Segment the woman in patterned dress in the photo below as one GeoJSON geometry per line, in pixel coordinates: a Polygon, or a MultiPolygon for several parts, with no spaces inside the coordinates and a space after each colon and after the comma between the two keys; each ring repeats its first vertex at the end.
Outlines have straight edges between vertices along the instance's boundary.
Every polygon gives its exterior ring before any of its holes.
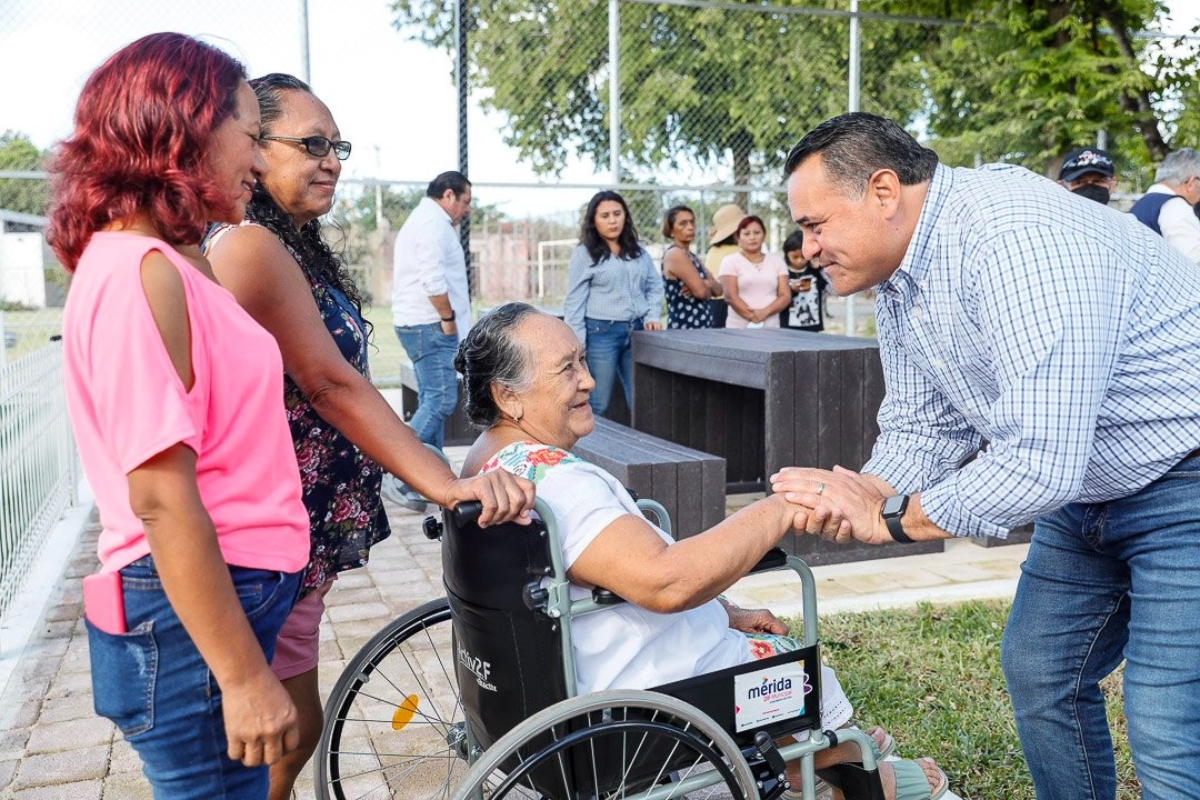
{"type": "Polygon", "coordinates": [[[301,473],[304,503],[309,513],[311,549],[301,597],[280,634],[272,667],[297,704],[301,725],[301,747],[271,769],[271,799],[284,800],[318,742],[322,726],[322,706],[317,683],[317,634],[324,598],[338,572],[365,565],[370,547],[390,534],[380,495],[383,468],[444,507],[475,498],[484,503],[489,524],[524,516],[532,502],[532,484],[518,478],[457,480],[441,458],[425,447],[370,383],[366,349],[369,327],[361,315],[362,299],[346,268],[321,237],[319,217],[330,210],[343,159],[351,154],[328,109],[302,81],[289,75],[273,74],[251,81],[262,111],[261,150],[266,166],[241,226],[220,228],[209,237],[208,248],[216,276],[258,322],[277,338],[286,375],[284,398],[301,473]]]}
{"type": "Polygon", "coordinates": [[[708,273],[700,259],[691,249],[696,236],[696,222],[694,212],[687,206],[679,205],[667,210],[662,229],[664,236],[672,241],[663,255],[662,268],[668,315],[667,329],[701,329],[714,327],[711,298],[721,297],[722,285],[708,273]]]}

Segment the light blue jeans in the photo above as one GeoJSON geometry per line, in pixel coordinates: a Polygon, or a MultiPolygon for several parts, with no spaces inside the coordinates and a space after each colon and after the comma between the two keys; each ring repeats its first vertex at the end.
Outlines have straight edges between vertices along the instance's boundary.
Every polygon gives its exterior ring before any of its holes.
{"type": "Polygon", "coordinates": [[[444,443],[444,425],[457,408],[457,378],[453,364],[458,345],[458,338],[456,334],[447,335],[442,332],[440,323],[394,328],[399,340],[413,364],[418,386],[418,407],[409,424],[421,441],[441,449],[444,443]]]}
{"type": "Polygon", "coordinates": [[[1099,504],[1071,504],[1038,520],[1003,640],[1002,661],[1021,742],[1040,800],[1112,800],[1117,789],[1112,744],[1099,682],[1125,659],[1124,702],[1133,757],[1145,800],[1200,798],[1200,458],[1189,458],[1143,490],[1126,498],[1099,504]]]}
{"type": "MultiPolygon", "coordinates": [[[[107,634],[87,623],[95,711],[115,723],[138,754],[156,800],[266,799],[269,769],[265,766],[249,768],[228,758],[220,689],[165,595],[151,556],[144,557],[121,570],[127,634],[107,634]]],[[[235,590],[268,662],[273,657],[276,637],[298,594],[302,574],[229,567],[235,590]]]]}
{"type": "Polygon", "coordinates": [[[643,330],[642,320],[624,321],[613,321],[585,318],[586,334],[586,355],[588,367],[596,384],[588,399],[595,416],[603,416],[609,404],[614,386],[619,376],[624,392],[627,405],[632,411],[633,364],[632,357],[632,332],[643,330]]]}

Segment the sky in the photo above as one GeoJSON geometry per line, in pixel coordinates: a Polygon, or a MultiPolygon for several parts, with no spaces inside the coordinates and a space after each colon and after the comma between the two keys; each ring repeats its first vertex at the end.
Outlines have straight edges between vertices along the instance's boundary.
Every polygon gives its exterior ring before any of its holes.
{"type": "MultiPolygon", "coordinates": [[[[11,129],[27,134],[43,149],[69,134],[74,102],[87,75],[112,52],[143,34],[173,29],[201,37],[243,60],[252,76],[278,71],[303,75],[301,21],[305,0],[207,0],[203,3],[176,3],[159,0],[0,0],[0,132],[11,129]]],[[[392,26],[387,0],[307,0],[310,43],[311,84],[331,109],[344,138],[354,143],[354,153],[345,166],[343,177],[425,182],[438,172],[457,167],[456,101],[450,56],[412,41],[392,26]]],[[[470,177],[476,182],[604,183],[610,179],[606,166],[598,170],[584,163],[569,163],[558,178],[538,178],[502,141],[503,117],[485,114],[476,104],[470,111],[471,151],[470,177]]],[[[527,192],[494,189],[516,206],[577,204],[591,191],[527,192]]],[[[1200,21],[1200,0],[1171,0],[1174,32],[1184,32],[1200,21]]]]}
{"type": "MultiPolygon", "coordinates": [[[[171,29],[198,36],[242,60],[252,77],[277,70],[303,76],[301,22],[304,0],[207,0],[203,3],[172,3],[155,0],[0,0],[0,129],[25,132],[42,149],[69,135],[74,102],[87,75],[111,53],[144,34],[171,29]]],[[[352,156],[344,165],[343,177],[428,182],[437,172],[457,168],[457,108],[451,56],[413,41],[392,26],[387,0],[308,0],[311,85],[332,111],[344,138],[354,144],[352,156]]],[[[471,152],[470,175],[475,182],[534,182],[540,179],[502,141],[503,117],[485,115],[477,105],[470,110],[471,152]]],[[[577,162],[568,166],[556,182],[583,183],[607,182],[610,173],[577,162]]],[[[578,205],[580,192],[569,192],[570,197],[545,198],[555,207],[578,205]]],[[[517,197],[517,205],[528,205],[532,199],[517,197]]],[[[523,194],[505,189],[506,196],[523,194]]]]}

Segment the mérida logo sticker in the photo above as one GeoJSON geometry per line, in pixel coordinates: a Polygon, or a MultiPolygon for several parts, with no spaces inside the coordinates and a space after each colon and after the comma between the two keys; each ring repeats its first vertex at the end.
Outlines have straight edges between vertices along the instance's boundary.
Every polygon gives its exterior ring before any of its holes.
{"type": "Polygon", "coordinates": [[[736,732],[741,732],[781,720],[804,715],[808,696],[812,691],[804,660],[799,660],[754,672],[737,675],[734,679],[736,732]]]}

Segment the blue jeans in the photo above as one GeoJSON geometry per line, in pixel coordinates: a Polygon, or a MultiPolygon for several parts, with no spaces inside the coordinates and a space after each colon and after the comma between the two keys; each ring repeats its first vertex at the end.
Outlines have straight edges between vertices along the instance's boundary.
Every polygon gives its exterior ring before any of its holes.
{"type": "MultiPolygon", "coordinates": [[[[120,635],[106,634],[87,622],[95,711],[114,722],[139,755],[156,800],[193,800],[267,798],[268,767],[248,768],[228,758],[220,688],[167,600],[151,557],[146,556],[121,570],[128,633],[120,635]]],[[[277,635],[296,598],[302,574],[230,567],[235,589],[268,662],[273,656],[277,635]]]]}
{"type": "Polygon", "coordinates": [[[1071,504],[1038,520],[1003,640],[1002,662],[1014,708],[1017,727],[1039,800],[1113,800],[1116,782],[1111,739],[1098,683],[1125,659],[1124,702],[1133,757],[1145,800],[1200,797],[1200,458],[1189,458],[1133,496],[1101,504],[1071,504]]]}
{"type": "Polygon", "coordinates": [[[399,340],[413,364],[418,386],[418,407],[409,424],[421,441],[441,449],[444,442],[444,426],[457,407],[457,378],[453,364],[458,345],[458,336],[442,334],[440,322],[433,324],[394,328],[399,340]]]}
{"type": "Polygon", "coordinates": [[[632,357],[632,332],[643,330],[642,320],[624,321],[613,321],[585,318],[586,334],[585,348],[588,366],[596,385],[589,397],[589,402],[595,415],[602,416],[607,409],[616,380],[620,378],[628,407],[632,410],[633,364],[632,357]]]}

